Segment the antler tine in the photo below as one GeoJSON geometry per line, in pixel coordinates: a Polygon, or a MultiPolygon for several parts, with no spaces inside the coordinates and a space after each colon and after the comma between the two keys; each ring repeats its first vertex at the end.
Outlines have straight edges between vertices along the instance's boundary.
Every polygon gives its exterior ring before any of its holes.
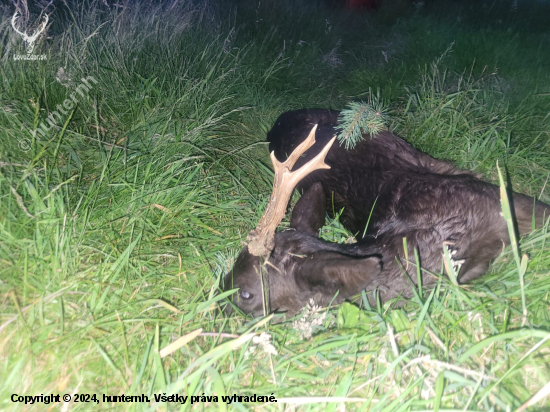
{"type": "Polygon", "coordinates": [[[45,28],[49,20],[49,16],[47,15],[45,15],[45,17],[44,21],[41,26],[43,27],[41,28],[37,28],[35,32],[30,38],[31,41],[35,41],[45,28]]]}
{"type": "Polygon", "coordinates": [[[274,235],[277,227],[284,217],[287,205],[296,184],[310,173],[316,170],[331,168],[324,161],[329,150],[337,137],[332,138],[319,153],[311,160],[300,168],[292,172],[292,168],[301,155],[315,143],[315,132],[318,125],[315,125],[308,136],[291,154],[284,163],[280,163],[275,157],[274,152],[270,153],[275,172],[273,189],[270,200],[266,209],[256,228],[250,232],[247,239],[249,252],[255,256],[268,256],[274,248],[274,235]]]}
{"type": "Polygon", "coordinates": [[[17,16],[19,12],[16,11],[16,12],[12,18],[12,21],[11,21],[13,29],[19,34],[23,36],[26,36],[26,32],[24,33],[20,31],[16,28],[15,23],[17,19],[17,16]]]}
{"type": "MultiPolygon", "coordinates": [[[[316,130],[318,125],[316,124],[312,129],[309,134],[307,138],[299,145],[296,148],[290,155],[282,165],[288,167],[289,171],[292,169],[296,162],[301,156],[306,151],[315,143],[315,136],[316,130]]],[[[272,162],[275,166],[275,162],[280,163],[274,157],[272,151],[271,156],[272,162]]]]}

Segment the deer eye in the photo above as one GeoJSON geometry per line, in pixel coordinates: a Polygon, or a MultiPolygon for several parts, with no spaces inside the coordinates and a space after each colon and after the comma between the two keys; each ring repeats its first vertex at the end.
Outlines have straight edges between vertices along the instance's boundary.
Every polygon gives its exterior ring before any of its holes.
{"type": "Polygon", "coordinates": [[[239,291],[240,296],[244,299],[250,299],[254,296],[250,293],[245,291],[239,291]]]}

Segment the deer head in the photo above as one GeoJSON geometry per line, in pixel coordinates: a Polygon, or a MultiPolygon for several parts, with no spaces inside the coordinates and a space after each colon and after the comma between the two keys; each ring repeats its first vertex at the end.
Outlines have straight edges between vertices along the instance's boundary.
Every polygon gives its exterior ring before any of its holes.
{"type": "Polygon", "coordinates": [[[380,258],[358,255],[344,245],[333,244],[319,239],[317,235],[325,220],[325,194],[319,182],[306,191],[294,207],[289,230],[275,233],[276,228],[283,218],[293,190],[298,182],[313,171],[330,168],[324,160],[335,139],[331,139],[316,157],[297,170],[291,171],[294,165],[301,155],[315,143],[315,131],[318,126],[314,126],[306,140],[301,143],[283,163],[279,162],[271,152],[271,158],[275,172],[273,190],[267,208],[258,225],[248,236],[248,244],[240,253],[231,272],[225,276],[223,289],[240,288],[232,301],[244,312],[258,316],[273,311],[284,312],[288,315],[294,314],[304,307],[311,298],[319,305],[328,305],[338,293],[337,303],[363,290],[370,277],[364,273],[377,275],[381,272],[380,258]]]}
{"type": "Polygon", "coordinates": [[[45,15],[44,21],[34,33],[32,36],[27,35],[26,32],[22,32],[16,28],[16,21],[18,18],[18,14],[17,10],[12,18],[11,23],[14,30],[23,37],[23,41],[27,44],[26,48],[27,54],[32,54],[34,48],[34,44],[38,37],[44,30],[47,24],[49,19],[48,15],[45,15]]]}

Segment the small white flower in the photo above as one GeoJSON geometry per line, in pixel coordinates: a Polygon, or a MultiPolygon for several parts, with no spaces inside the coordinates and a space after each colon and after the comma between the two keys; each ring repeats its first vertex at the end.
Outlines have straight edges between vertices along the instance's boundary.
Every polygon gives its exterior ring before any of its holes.
{"type": "Polygon", "coordinates": [[[277,355],[278,353],[275,347],[270,343],[271,335],[263,331],[259,336],[254,336],[252,340],[253,344],[256,345],[249,348],[250,353],[254,352],[257,346],[261,347],[266,354],[277,355]]]}
{"type": "Polygon", "coordinates": [[[298,331],[299,335],[302,340],[306,339],[307,340],[311,338],[315,329],[321,326],[326,316],[326,311],[321,314],[317,313],[321,308],[317,305],[315,305],[314,300],[311,298],[303,313],[300,319],[293,321],[293,328],[298,331]]]}
{"type": "Polygon", "coordinates": [[[335,47],[329,52],[323,56],[323,62],[327,64],[330,68],[335,68],[342,64],[342,60],[338,57],[338,48],[339,50],[341,44],[341,40],[338,40],[338,41],[335,47]]]}
{"type": "Polygon", "coordinates": [[[59,67],[56,73],[56,81],[65,87],[70,87],[72,84],[72,80],[70,74],[65,72],[65,68],[63,67],[59,67]]]}
{"type": "Polygon", "coordinates": [[[332,26],[329,19],[327,17],[326,21],[325,30],[325,34],[329,34],[331,32],[332,28],[332,26]]]}

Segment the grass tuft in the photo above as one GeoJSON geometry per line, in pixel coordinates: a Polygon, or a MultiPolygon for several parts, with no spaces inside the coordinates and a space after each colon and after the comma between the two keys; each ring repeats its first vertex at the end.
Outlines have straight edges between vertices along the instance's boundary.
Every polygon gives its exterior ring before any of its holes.
{"type": "MultiPolygon", "coordinates": [[[[346,304],[326,310],[310,309],[297,330],[291,321],[282,322],[225,315],[219,309],[227,298],[216,289],[266,205],[272,177],[264,136],[280,112],[301,107],[341,107],[373,95],[392,104],[392,128],[416,147],[436,157],[450,160],[497,184],[496,161],[507,169],[514,189],[550,203],[547,181],[550,174],[549,72],[547,4],[523,1],[513,11],[508,2],[430,2],[413,8],[403,3],[371,14],[352,13],[315,2],[188,2],[90,2],[65,2],[48,9],[51,24],[34,49],[48,57],[46,61],[15,61],[12,55],[24,53],[25,46],[10,26],[14,6],[0,6],[0,351],[0,409],[5,410],[44,410],[44,404],[27,405],[11,402],[11,395],[98,393],[101,408],[136,410],[284,408],[387,411],[410,410],[513,410],[532,399],[535,408],[548,408],[547,383],[550,379],[549,312],[550,256],[548,224],[503,251],[486,276],[469,286],[455,285],[442,272],[438,285],[431,290],[420,286],[404,309],[385,305],[358,307],[346,304]],[[193,396],[272,395],[278,403],[212,402],[178,405],[153,399],[164,392],[193,396]],[[148,395],[151,403],[105,403],[100,395],[148,395]],[[72,93],[76,102],[70,110],[62,106],[72,93]]],[[[334,219],[322,229],[322,236],[329,241],[352,242],[354,237],[334,219]]],[[[52,407],[64,410],[89,410],[91,404],[61,402],[52,407]]]]}

